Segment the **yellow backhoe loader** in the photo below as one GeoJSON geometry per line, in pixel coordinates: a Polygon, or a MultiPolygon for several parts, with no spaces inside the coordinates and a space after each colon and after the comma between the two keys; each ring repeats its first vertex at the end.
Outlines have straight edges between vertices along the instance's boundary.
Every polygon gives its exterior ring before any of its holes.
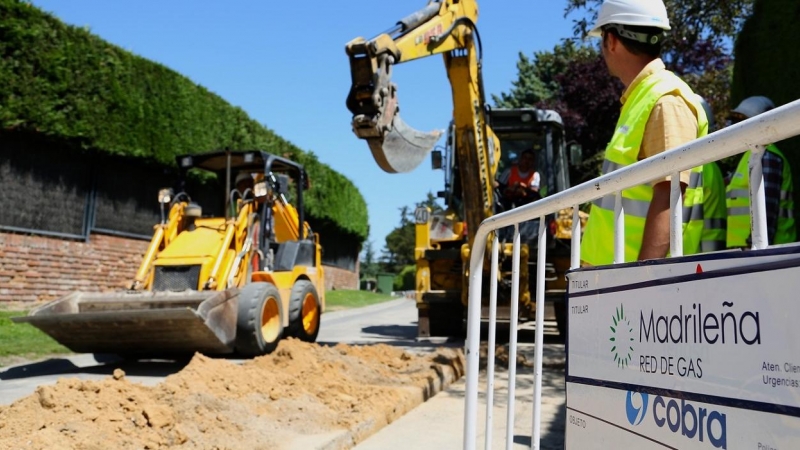
{"type": "Polygon", "coordinates": [[[293,161],[261,151],[225,151],[177,156],[181,175],[178,189],[162,189],[158,195],[162,220],[154,226],[154,234],[129,289],[113,293],[75,292],[34,309],[27,315],[12,320],[32,324],[72,351],[84,353],[114,353],[132,357],[199,352],[210,354],[233,354],[250,357],[273,352],[281,338],[289,336],[312,342],[316,340],[325,303],[324,280],[319,239],[304,219],[303,192],[309,185],[305,169],[293,161]],[[189,170],[212,172],[225,188],[218,198],[224,205],[224,216],[208,216],[184,189],[189,170]],[[296,209],[287,199],[289,179],[294,181],[296,209]]]}
{"type": "MultiPolygon", "coordinates": [[[[567,150],[574,165],[580,158],[580,146],[568,146],[561,117],[555,111],[530,108],[491,110],[486,103],[481,73],[482,61],[481,43],[477,28],[478,6],[475,0],[432,0],[422,9],[402,19],[392,28],[369,40],[359,37],[348,42],[345,49],[349,58],[352,84],[345,103],[352,114],[352,130],[358,138],[366,140],[376,163],[387,173],[411,172],[430,155],[434,169],[445,170],[445,189],[439,195],[445,199],[446,211],[435,215],[425,207],[415,211],[416,229],[416,298],[418,313],[418,337],[463,334],[466,315],[469,255],[475,232],[483,220],[510,206],[503,206],[495,182],[498,174],[525,150],[533,150],[541,177],[540,195],[550,195],[570,187],[567,150]],[[437,55],[442,57],[452,91],[453,119],[446,135],[441,131],[421,132],[409,127],[401,118],[396,85],[390,81],[394,66],[437,55]],[[446,154],[434,149],[441,136],[446,136],[446,154]]],[[[498,319],[509,319],[512,302],[519,302],[519,320],[535,319],[535,277],[529,278],[528,273],[535,273],[538,219],[525,225],[522,235],[519,297],[511,300],[511,232],[503,235],[498,295],[498,319]]],[[[556,319],[562,333],[565,328],[566,271],[569,267],[572,209],[547,218],[548,253],[545,296],[556,304],[556,319]]],[[[484,272],[486,291],[482,316],[488,318],[488,270],[484,272]]]]}

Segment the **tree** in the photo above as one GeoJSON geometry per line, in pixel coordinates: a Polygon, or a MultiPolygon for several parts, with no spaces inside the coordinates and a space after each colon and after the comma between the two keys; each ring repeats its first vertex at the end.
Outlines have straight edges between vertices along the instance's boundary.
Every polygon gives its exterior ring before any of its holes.
{"type": "Polygon", "coordinates": [[[622,92],[622,83],[609,75],[602,57],[596,47],[578,43],[567,38],[550,51],[535,52],[532,60],[521,54],[518,64],[518,77],[509,93],[503,93],[493,97],[497,107],[532,107],[555,110],[560,114],[565,127],[566,139],[576,141],[583,146],[584,161],[580,166],[571,168],[571,178],[575,184],[596,175],[599,164],[597,155],[601,155],[613,131],[619,112],[619,98],[622,92]],[[546,88],[535,92],[528,86],[542,86],[546,88]]]}
{"type": "Polygon", "coordinates": [[[405,266],[414,263],[414,232],[413,221],[410,219],[409,206],[404,206],[400,208],[400,224],[387,235],[385,248],[383,250],[382,261],[387,270],[396,273],[405,266]]]}
{"type": "Polygon", "coordinates": [[[435,213],[440,212],[444,210],[442,206],[438,203],[438,199],[429,191],[427,194],[426,199],[416,204],[416,208],[423,207],[427,207],[431,209],[431,213],[435,213]]]}
{"type": "Polygon", "coordinates": [[[564,122],[567,139],[577,141],[583,148],[583,160],[580,165],[572,168],[570,176],[575,185],[599,175],[605,148],[613,133],[620,110],[620,97],[623,91],[623,84],[608,73],[602,57],[595,49],[583,57],[574,59],[567,64],[565,71],[556,77],[560,87],[558,99],[550,106],[561,114],[564,122]]]}
{"type": "Polygon", "coordinates": [[[368,278],[374,278],[380,270],[380,267],[377,261],[372,241],[367,241],[360,261],[360,272],[363,277],[368,278]]]}
{"type": "Polygon", "coordinates": [[[570,40],[555,46],[552,51],[545,51],[535,52],[532,59],[520,52],[517,64],[518,78],[512,82],[513,86],[509,93],[501,93],[499,97],[493,94],[491,95],[496,106],[510,108],[534,107],[552,100],[558,96],[560,85],[556,77],[565,72],[570,61],[592,56],[594,52],[591,48],[584,46],[579,46],[570,40]]]}

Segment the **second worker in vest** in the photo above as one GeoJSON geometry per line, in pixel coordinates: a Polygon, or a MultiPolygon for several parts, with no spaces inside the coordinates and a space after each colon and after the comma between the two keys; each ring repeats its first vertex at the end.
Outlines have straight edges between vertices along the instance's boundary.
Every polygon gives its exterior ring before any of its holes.
{"type": "MultiPolygon", "coordinates": [[[[661,0],[605,0],[600,9],[597,21],[589,35],[602,38],[602,53],[610,74],[621,80],[625,87],[621,100],[622,108],[615,131],[606,149],[602,172],[606,174],[689,142],[707,134],[708,126],[706,115],[696,96],[688,85],[665,67],[660,55],[664,32],[670,28],[665,6],[661,0]]],[[[670,177],[666,177],[622,191],[625,227],[625,240],[624,261],[614,261],[614,194],[593,201],[581,246],[581,258],[586,265],[601,265],[664,257],[668,254],[670,241],[670,177]]],[[[690,171],[681,173],[681,186],[688,201],[683,205],[691,207],[693,202],[702,201],[702,194],[689,187],[690,171]]],[[[685,242],[690,241],[699,246],[702,226],[688,227],[684,224],[685,242]]],[[[686,252],[697,253],[696,248],[684,248],[686,252]]],[[[700,174],[702,169],[698,167],[690,172],[700,174]]]]}
{"type": "MultiPolygon", "coordinates": [[[[796,234],[794,214],[793,181],[789,163],[785,156],[774,144],[769,144],[761,157],[766,207],[768,244],[773,245],[795,242],[796,234]]],[[[743,154],[727,188],[726,199],[728,213],[727,222],[727,248],[752,248],[751,231],[748,162],[752,152],[748,151],[743,154]]],[[[727,117],[730,125],[753,117],[774,108],[774,104],[769,98],[762,96],[753,96],[743,100],[727,117]]]]}

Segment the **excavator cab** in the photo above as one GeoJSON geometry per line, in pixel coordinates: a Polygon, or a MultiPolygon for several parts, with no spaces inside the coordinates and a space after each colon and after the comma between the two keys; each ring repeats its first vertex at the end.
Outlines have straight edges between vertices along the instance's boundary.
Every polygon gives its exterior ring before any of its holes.
{"type": "Polygon", "coordinates": [[[26,316],[14,318],[14,322],[29,322],[72,351],[90,353],[114,353],[136,357],[182,354],[194,352],[255,356],[272,352],[281,338],[289,336],[311,342],[316,339],[324,306],[324,275],[319,238],[304,220],[303,191],[309,187],[307,174],[302,166],[293,161],[262,151],[224,151],[181,155],[176,159],[180,174],[177,189],[165,188],[158,192],[161,217],[135,276],[126,290],[115,292],[75,292],[34,309],[26,316]],[[193,199],[187,187],[190,172],[204,173],[209,185],[221,186],[219,194],[203,200],[193,199]],[[280,180],[294,180],[296,207],[287,200],[287,191],[280,180]]]}
{"type": "MultiPolygon", "coordinates": [[[[424,209],[416,210],[418,253],[418,285],[426,287],[419,294],[417,299],[421,317],[420,336],[451,335],[459,333],[454,316],[460,318],[464,313],[462,281],[458,274],[464,270],[465,260],[461,251],[465,239],[464,204],[461,178],[465,172],[458,159],[458,153],[455,147],[455,126],[450,124],[443,149],[435,149],[431,155],[432,168],[443,170],[445,189],[438,193],[438,197],[443,198],[447,208],[426,218],[424,209]]],[[[495,144],[500,148],[496,177],[513,164],[524,151],[533,149],[535,158],[535,169],[540,175],[539,194],[544,197],[570,188],[569,158],[561,116],[556,111],[531,108],[487,109],[487,123],[496,138],[495,144]]],[[[545,293],[548,301],[555,304],[557,322],[565,322],[563,295],[566,288],[564,273],[569,267],[570,247],[569,234],[569,225],[559,220],[559,214],[545,217],[548,252],[545,293]]],[[[527,277],[529,273],[536,273],[535,250],[538,246],[539,218],[520,223],[519,231],[524,255],[528,262],[521,268],[521,279],[529,286],[525,292],[520,292],[520,312],[522,320],[535,317],[535,279],[527,277]]],[[[499,230],[498,238],[503,247],[501,262],[501,277],[499,314],[501,318],[510,314],[510,297],[504,290],[509,290],[513,229],[509,227],[499,230]]],[[[493,198],[493,213],[497,214],[510,208],[503,203],[501,190],[496,186],[493,198]]],[[[484,305],[484,315],[488,310],[488,305],[484,305]]]]}

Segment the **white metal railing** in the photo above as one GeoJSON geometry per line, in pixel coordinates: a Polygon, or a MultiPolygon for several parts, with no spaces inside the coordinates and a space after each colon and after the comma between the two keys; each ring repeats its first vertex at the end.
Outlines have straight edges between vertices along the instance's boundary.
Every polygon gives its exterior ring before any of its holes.
{"type": "MultiPolygon", "coordinates": [[[[512,299],[518,299],[520,247],[519,223],[539,217],[539,243],[545,240],[545,216],[568,207],[573,207],[571,269],[580,266],[580,224],[578,209],[580,205],[610,194],[616,194],[614,263],[624,262],[624,214],[621,201],[621,191],[666,175],[672,174],[670,201],[672,214],[670,236],[670,256],[682,256],[682,198],[679,186],[679,172],[713,161],[752,150],[749,162],[751,207],[752,249],[767,248],[767,226],[761,160],[766,145],[800,134],[800,99],[792,102],[653,157],[646,159],[530,204],[487,218],[477,230],[470,257],[469,274],[468,331],[465,351],[467,364],[463,443],[464,450],[475,450],[477,442],[477,425],[481,297],[484,254],[489,234],[506,226],[514,226],[512,258],[512,299]]],[[[544,300],[544,277],[546,246],[538,245],[537,272],[533,416],[531,448],[538,450],[540,441],[541,382],[542,371],[544,300]]],[[[485,448],[491,448],[494,398],[494,351],[497,296],[498,240],[494,232],[491,260],[490,308],[488,337],[485,448]]],[[[506,448],[511,448],[513,441],[516,361],[517,301],[511,301],[509,348],[508,398],[506,448]]]]}

